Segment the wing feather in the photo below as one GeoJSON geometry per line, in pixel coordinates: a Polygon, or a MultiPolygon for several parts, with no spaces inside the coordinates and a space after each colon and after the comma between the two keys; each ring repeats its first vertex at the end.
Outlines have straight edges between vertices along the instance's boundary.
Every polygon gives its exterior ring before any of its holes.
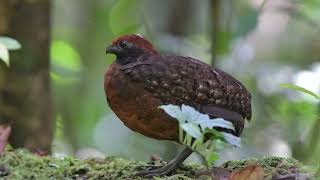
{"type": "Polygon", "coordinates": [[[203,113],[205,113],[213,117],[220,117],[230,121],[236,126],[236,134],[240,134],[244,125],[244,119],[251,120],[251,95],[241,83],[230,75],[223,71],[212,67],[207,64],[193,58],[187,57],[168,55],[153,55],[151,56],[142,57],[135,62],[121,67],[121,70],[126,74],[134,81],[141,84],[156,97],[160,99],[165,104],[171,104],[180,105],[185,104],[194,107],[203,113]]]}

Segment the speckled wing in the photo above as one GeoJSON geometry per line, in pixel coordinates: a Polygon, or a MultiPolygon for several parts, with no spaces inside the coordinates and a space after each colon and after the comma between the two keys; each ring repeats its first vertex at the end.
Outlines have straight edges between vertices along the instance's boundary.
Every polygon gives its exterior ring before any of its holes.
{"type": "Polygon", "coordinates": [[[121,70],[126,74],[135,82],[141,85],[159,99],[165,104],[171,104],[180,105],[185,104],[193,107],[203,113],[205,113],[213,117],[220,117],[230,121],[236,126],[236,134],[239,135],[244,127],[244,119],[251,120],[251,98],[250,94],[240,82],[221,70],[214,68],[198,60],[189,57],[185,57],[169,55],[153,55],[139,58],[136,62],[121,66],[121,70]]]}

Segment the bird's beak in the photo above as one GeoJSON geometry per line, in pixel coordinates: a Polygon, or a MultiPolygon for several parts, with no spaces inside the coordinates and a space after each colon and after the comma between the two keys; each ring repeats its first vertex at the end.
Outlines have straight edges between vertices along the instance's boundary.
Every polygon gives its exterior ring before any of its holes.
{"type": "Polygon", "coordinates": [[[113,45],[111,45],[107,47],[106,50],[106,54],[115,54],[119,51],[118,50],[117,46],[113,45]]]}

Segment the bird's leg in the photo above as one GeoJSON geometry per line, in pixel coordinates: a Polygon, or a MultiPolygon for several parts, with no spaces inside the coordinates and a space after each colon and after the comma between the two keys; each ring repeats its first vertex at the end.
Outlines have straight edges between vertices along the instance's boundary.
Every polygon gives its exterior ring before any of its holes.
{"type": "Polygon", "coordinates": [[[135,175],[142,176],[149,178],[155,176],[161,176],[166,175],[170,173],[179,167],[188,156],[193,152],[190,148],[186,147],[182,152],[177,155],[174,159],[167,164],[157,169],[151,170],[144,170],[137,172],[137,174],[135,175]]]}

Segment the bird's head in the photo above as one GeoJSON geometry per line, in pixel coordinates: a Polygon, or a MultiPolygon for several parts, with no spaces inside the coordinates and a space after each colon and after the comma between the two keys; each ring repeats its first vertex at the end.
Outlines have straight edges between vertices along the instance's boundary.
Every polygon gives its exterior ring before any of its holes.
{"type": "Polygon", "coordinates": [[[148,55],[157,54],[157,53],[152,44],[141,36],[142,35],[136,34],[131,34],[129,35],[125,35],[117,38],[113,40],[111,45],[107,47],[106,52],[108,54],[115,54],[117,57],[117,61],[122,64],[127,64],[134,61],[139,57],[143,55],[148,55]]]}

